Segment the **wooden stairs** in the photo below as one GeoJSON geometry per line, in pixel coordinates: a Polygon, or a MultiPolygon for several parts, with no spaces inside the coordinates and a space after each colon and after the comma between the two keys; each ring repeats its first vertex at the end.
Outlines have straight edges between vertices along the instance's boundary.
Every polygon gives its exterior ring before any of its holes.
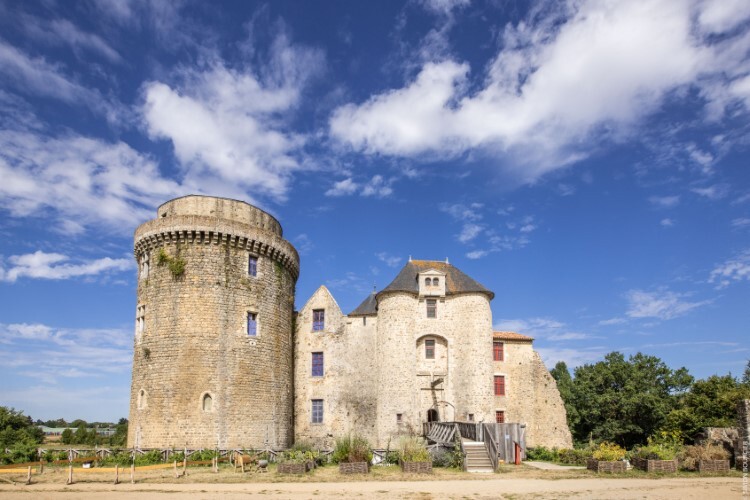
{"type": "Polygon", "coordinates": [[[462,443],[466,456],[466,471],[480,473],[493,473],[494,471],[492,462],[488,454],[484,443],[462,439],[462,443]]]}

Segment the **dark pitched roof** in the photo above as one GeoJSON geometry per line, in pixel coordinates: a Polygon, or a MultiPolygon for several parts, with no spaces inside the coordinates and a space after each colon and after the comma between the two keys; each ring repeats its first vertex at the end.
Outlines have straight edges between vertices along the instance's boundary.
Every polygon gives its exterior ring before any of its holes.
{"type": "Polygon", "coordinates": [[[418,278],[419,273],[434,269],[445,274],[446,295],[471,292],[488,294],[490,299],[494,298],[494,293],[452,265],[443,261],[411,260],[404,267],[392,282],[379,293],[395,291],[403,291],[407,292],[418,293],[419,289],[418,278]]]}
{"type": "Polygon", "coordinates": [[[373,291],[356,309],[349,314],[349,316],[362,316],[377,315],[377,307],[376,292],[373,291]]]}

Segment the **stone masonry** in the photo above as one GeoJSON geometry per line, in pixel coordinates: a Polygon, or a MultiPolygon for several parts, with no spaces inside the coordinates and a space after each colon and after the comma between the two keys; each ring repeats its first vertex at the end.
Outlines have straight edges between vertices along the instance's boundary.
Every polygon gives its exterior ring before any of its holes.
{"type": "Polygon", "coordinates": [[[271,215],[241,201],[203,196],[188,196],[167,202],[157,209],[157,218],[136,228],[135,255],[139,267],[128,445],[136,447],[285,448],[298,439],[330,448],[336,437],[351,433],[363,434],[375,447],[395,446],[398,435],[421,433],[422,423],[429,420],[493,422],[503,414],[505,421],[525,423],[528,446],[570,447],[572,443],[563,404],[554,381],[532,346],[532,338],[510,332],[493,332],[490,304],[494,294],[447,262],[410,260],[389,286],[370,295],[356,310],[344,315],[329,290],[322,285],[295,315],[294,290],[300,267],[296,250],[283,238],[281,226],[271,215]],[[494,362],[493,341],[504,344],[504,359],[494,362]],[[494,380],[503,375],[505,395],[495,396],[494,380]]]}
{"type": "Polygon", "coordinates": [[[188,196],[170,201],[159,207],[156,218],[138,227],[135,234],[135,256],[140,265],[139,273],[128,445],[138,447],[286,447],[293,442],[293,349],[292,340],[295,284],[299,271],[298,253],[282,236],[281,225],[268,214],[244,202],[203,196],[188,196]],[[248,335],[249,314],[255,314],[256,335],[248,335]],[[249,271],[250,257],[256,258],[257,271],[253,277],[249,271]],[[182,263],[185,271],[180,274],[174,263],[182,263]]]}

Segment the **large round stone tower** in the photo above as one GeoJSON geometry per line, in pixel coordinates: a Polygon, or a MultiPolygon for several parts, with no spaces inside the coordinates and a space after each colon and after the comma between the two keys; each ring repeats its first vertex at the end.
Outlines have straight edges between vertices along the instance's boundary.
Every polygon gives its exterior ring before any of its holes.
{"type": "Polygon", "coordinates": [[[169,201],[158,208],[157,218],[140,225],[135,232],[135,256],[139,265],[134,352],[128,445],[142,448],[159,447],[288,447],[293,439],[293,348],[292,339],[295,284],[299,273],[299,257],[293,246],[283,238],[280,223],[269,214],[244,202],[221,198],[191,195],[169,201]]]}

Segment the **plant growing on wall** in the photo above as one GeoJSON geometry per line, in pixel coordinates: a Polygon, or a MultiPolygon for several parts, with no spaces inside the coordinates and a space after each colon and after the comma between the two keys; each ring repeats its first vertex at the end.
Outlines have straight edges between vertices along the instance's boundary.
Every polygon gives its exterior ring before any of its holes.
{"type": "Polygon", "coordinates": [[[157,265],[162,266],[166,265],[174,277],[177,278],[181,277],[185,271],[186,261],[179,256],[170,256],[162,246],[159,251],[157,258],[157,265]]]}

